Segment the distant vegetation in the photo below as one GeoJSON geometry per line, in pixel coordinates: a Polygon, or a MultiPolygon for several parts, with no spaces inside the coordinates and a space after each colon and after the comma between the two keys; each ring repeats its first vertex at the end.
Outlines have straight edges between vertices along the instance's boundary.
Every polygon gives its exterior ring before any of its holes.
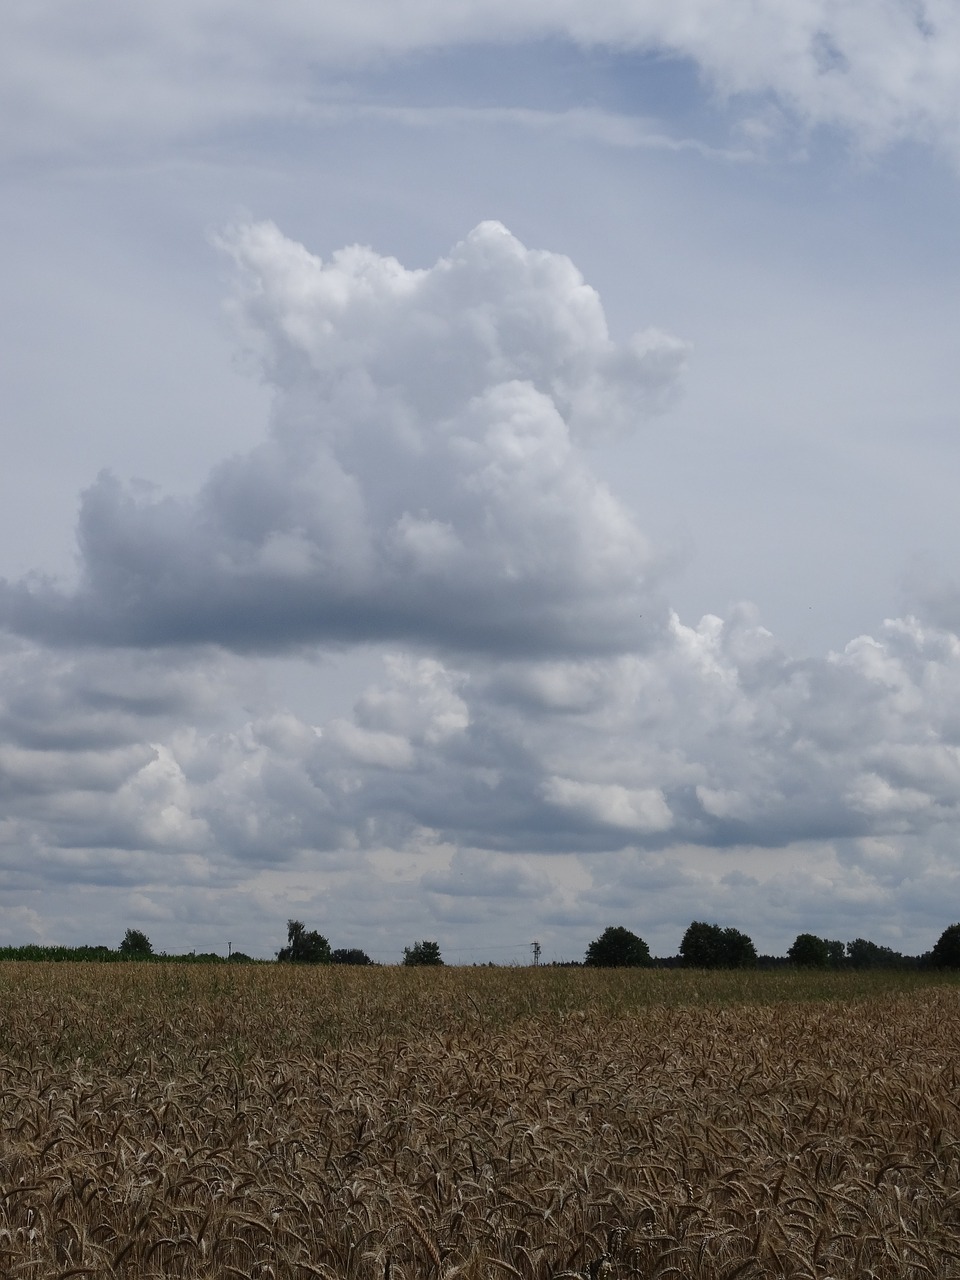
{"type": "Polygon", "coordinates": [[[89,962],[107,963],[120,962],[183,963],[188,964],[254,964],[253,958],[241,951],[233,951],[226,957],[211,952],[179,954],[155,953],[147,934],[135,929],[127,929],[123,939],[116,949],[101,945],[71,947],[33,944],[0,947],[0,961],[30,961],[64,963],[89,962]]]}
{"type": "Polygon", "coordinates": [[[403,965],[408,966],[440,966],[444,963],[441,954],[441,950],[438,942],[434,941],[423,940],[417,942],[411,947],[404,948],[403,957],[403,965]]]}
{"type": "Polygon", "coordinates": [[[752,940],[745,934],[734,928],[722,928],[717,925],[696,921],[689,926],[680,944],[680,955],[686,967],[709,969],[720,968],[738,969],[756,967],[758,957],[752,940]]]}
{"type": "Polygon", "coordinates": [[[333,951],[331,955],[331,963],[335,964],[364,966],[374,963],[371,959],[363,950],[355,948],[349,949],[340,948],[333,951]]]}
{"type": "Polygon", "coordinates": [[[751,937],[733,928],[696,920],[686,930],[676,957],[651,960],[647,943],[623,926],[612,926],[589,945],[583,964],[589,967],[634,967],[647,964],[662,968],[737,969],[792,967],[806,969],[843,970],[903,969],[960,969],[960,924],[950,925],[942,934],[932,950],[921,956],[909,956],[859,937],[846,943],[807,933],[798,935],[784,956],[758,956],[751,937]]]}
{"type": "Polygon", "coordinates": [[[948,927],[940,937],[929,957],[929,965],[934,968],[949,969],[960,969],[960,924],[955,924],[948,927]]]}
{"type": "Polygon", "coordinates": [[[226,957],[213,952],[176,954],[163,952],[159,953],[135,954],[103,946],[86,946],[70,947],[51,945],[27,944],[28,945],[0,947],[0,961],[30,961],[64,963],[70,962],[127,963],[131,961],[157,963],[206,964],[256,964],[252,957],[238,950],[226,957]]]}
{"type": "Polygon", "coordinates": [[[290,920],[288,924],[288,945],[277,953],[277,961],[281,963],[326,964],[331,963],[331,950],[327,939],[316,931],[307,931],[302,921],[290,920]]]}
{"type": "MultiPolygon", "coordinates": [[[[945,929],[931,950],[920,956],[906,955],[860,937],[846,943],[803,932],[796,937],[784,956],[758,955],[751,937],[737,929],[695,920],[685,931],[676,957],[653,958],[646,941],[623,925],[610,926],[588,946],[584,960],[556,962],[550,967],[733,969],[760,969],[794,968],[816,970],[902,970],[921,969],[960,970],[960,922],[945,929]]],[[[77,962],[133,962],[203,964],[262,964],[240,950],[225,956],[212,952],[177,954],[155,952],[148,936],[140,930],[128,929],[117,948],[100,945],[66,946],[33,944],[0,947],[0,961],[77,962]]],[[[275,954],[280,964],[370,966],[375,963],[365,951],[357,947],[332,949],[327,938],[296,920],[289,920],[286,945],[275,954]]],[[[409,967],[436,967],[444,965],[439,942],[423,939],[403,949],[402,965],[409,967]]]]}
{"type": "Polygon", "coordinates": [[[644,940],[623,926],[613,926],[606,929],[600,938],[591,943],[587,950],[585,964],[592,967],[649,967],[652,963],[649,948],[644,940]]]}
{"type": "Polygon", "coordinates": [[[119,947],[119,952],[124,959],[145,959],[153,955],[152,945],[147,935],[138,930],[128,929],[119,947]]]}

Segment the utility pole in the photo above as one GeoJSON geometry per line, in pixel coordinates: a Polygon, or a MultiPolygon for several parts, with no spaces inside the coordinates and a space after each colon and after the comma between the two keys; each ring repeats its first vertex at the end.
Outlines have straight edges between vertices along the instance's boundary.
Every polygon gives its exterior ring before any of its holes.
{"type": "Polygon", "coordinates": [[[540,962],[541,945],[538,941],[534,941],[530,944],[533,952],[533,963],[534,967],[538,967],[540,962]]]}

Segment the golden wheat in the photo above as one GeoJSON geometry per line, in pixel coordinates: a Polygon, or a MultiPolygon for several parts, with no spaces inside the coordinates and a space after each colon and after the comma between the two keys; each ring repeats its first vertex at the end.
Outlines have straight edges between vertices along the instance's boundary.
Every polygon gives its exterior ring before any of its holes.
{"type": "Polygon", "coordinates": [[[960,1275],[960,988],[934,979],[839,976],[814,989],[803,976],[559,971],[219,969],[155,966],[4,965],[0,971],[0,1276],[23,1280],[92,1276],[102,1280],[307,1280],[502,1280],[781,1277],[791,1280],[946,1280],[960,1275]]]}

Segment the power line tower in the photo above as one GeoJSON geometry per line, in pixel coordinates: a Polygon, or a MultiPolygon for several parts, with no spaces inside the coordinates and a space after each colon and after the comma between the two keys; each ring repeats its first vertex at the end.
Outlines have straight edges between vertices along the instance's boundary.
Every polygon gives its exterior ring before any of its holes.
{"type": "Polygon", "coordinates": [[[539,941],[534,941],[529,945],[531,945],[533,956],[533,963],[534,967],[538,967],[540,962],[541,948],[539,941]]]}

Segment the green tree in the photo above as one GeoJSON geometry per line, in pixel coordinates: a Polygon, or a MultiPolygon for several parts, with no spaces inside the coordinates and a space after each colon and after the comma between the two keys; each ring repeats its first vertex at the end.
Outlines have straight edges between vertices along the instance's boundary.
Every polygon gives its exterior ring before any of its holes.
{"type": "Polygon", "coordinates": [[[929,956],[928,962],[931,967],[943,969],[955,969],[960,968],[960,923],[950,926],[942,933],[929,956]]]}
{"type": "Polygon", "coordinates": [[[894,968],[903,964],[903,958],[902,954],[891,949],[861,938],[848,942],[846,950],[849,964],[855,969],[894,968]]]}
{"type": "Polygon", "coordinates": [[[808,933],[804,933],[797,936],[787,953],[789,960],[798,967],[811,968],[828,968],[830,961],[830,955],[827,942],[818,936],[808,933]]]}
{"type": "Polygon", "coordinates": [[[756,966],[757,956],[753,942],[747,935],[733,928],[724,929],[717,925],[704,922],[693,922],[686,931],[680,945],[680,955],[685,966],[689,967],[710,969],[719,968],[751,968],[756,966]]]}
{"type": "Polygon", "coordinates": [[[404,948],[404,955],[403,964],[407,966],[434,966],[443,965],[439,943],[435,941],[422,940],[417,942],[411,947],[404,948]]]}
{"type": "Polygon", "coordinates": [[[723,948],[722,929],[718,926],[704,922],[694,921],[687,929],[680,944],[679,953],[685,966],[689,967],[709,969],[721,967],[723,948]]]}
{"type": "Polygon", "coordinates": [[[600,937],[589,944],[585,959],[585,965],[593,967],[646,967],[652,963],[648,946],[644,940],[623,926],[611,926],[606,929],[600,937]]]}
{"type": "Polygon", "coordinates": [[[118,948],[119,952],[124,958],[135,959],[142,959],[152,956],[153,952],[151,942],[145,933],[134,929],[127,929],[124,937],[118,948]]]}
{"type": "Polygon", "coordinates": [[[302,921],[288,920],[288,945],[277,953],[277,959],[279,963],[326,964],[332,960],[328,940],[316,931],[307,931],[302,921]]]}
{"type": "Polygon", "coordinates": [[[331,960],[334,964],[357,965],[370,965],[372,962],[370,958],[363,950],[357,949],[349,949],[337,948],[332,953],[331,960]]]}
{"type": "Polygon", "coordinates": [[[751,938],[737,929],[728,927],[723,930],[723,940],[724,968],[754,968],[757,964],[757,953],[751,938]]]}

